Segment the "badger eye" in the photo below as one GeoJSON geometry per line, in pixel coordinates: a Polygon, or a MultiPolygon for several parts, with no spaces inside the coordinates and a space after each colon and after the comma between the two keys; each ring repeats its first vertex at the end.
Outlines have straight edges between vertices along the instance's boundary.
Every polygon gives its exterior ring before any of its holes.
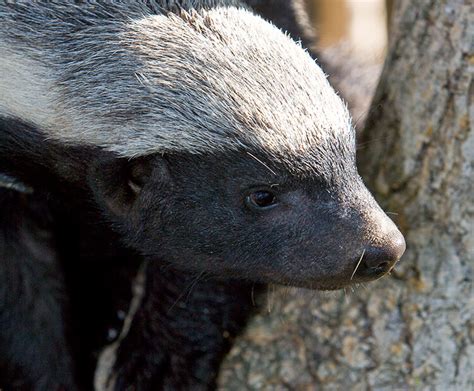
{"type": "Polygon", "coordinates": [[[248,205],[254,208],[258,208],[260,209],[267,208],[276,204],[276,199],[275,195],[271,192],[266,190],[260,190],[251,193],[247,196],[246,201],[248,205]]]}

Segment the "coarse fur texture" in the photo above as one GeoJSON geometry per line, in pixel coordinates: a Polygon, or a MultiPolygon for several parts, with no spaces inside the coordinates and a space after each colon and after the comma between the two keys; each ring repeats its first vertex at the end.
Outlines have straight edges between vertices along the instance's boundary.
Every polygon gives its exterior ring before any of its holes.
{"type": "Polygon", "coordinates": [[[274,154],[276,159],[292,161],[296,158],[305,162],[305,170],[325,159],[336,142],[338,153],[344,152],[355,144],[348,111],[328,83],[324,74],[307,53],[278,30],[244,8],[218,6],[213,8],[156,14],[156,8],[138,4],[117,6],[111,11],[105,5],[85,6],[32,4],[4,6],[0,14],[3,26],[0,32],[0,48],[5,55],[1,59],[0,114],[29,120],[49,137],[71,145],[90,145],[99,146],[128,158],[151,153],[184,151],[198,153],[241,149],[263,150],[274,154]],[[46,23],[52,16],[56,23],[46,23]],[[272,112],[261,108],[273,106],[272,112]],[[182,105],[183,100],[193,104],[182,105]]]}
{"type": "Polygon", "coordinates": [[[116,3],[3,3],[0,7],[0,173],[8,188],[0,188],[0,208],[7,211],[0,221],[0,312],[0,388],[46,390],[90,390],[97,359],[106,339],[112,343],[117,333],[131,298],[130,283],[140,266],[146,260],[143,297],[126,319],[126,327],[116,342],[111,365],[97,384],[108,390],[213,390],[221,359],[251,312],[254,296],[266,282],[320,289],[335,289],[380,277],[392,269],[404,251],[404,239],[364,186],[355,166],[355,139],[347,109],[309,55],[288,36],[252,12],[248,3],[224,1],[167,1],[116,3]],[[22,281],[23,290],[10,299],[17,281],[22,281]],[[17,322],[22,332],[13,332],[17,322]]]}
{"type": "Polygon", "coordinates": [[[68,389],[72,389],[72,355],[66,342],[65,301],[65,292],[64,281],[51,229],[52,224],[50,212],[43,201],[11,190],[0,189],[0,203],[2,210],[0,217],[0,337],[0,388],[9,389],[28,389],[32,386],[28,379],[33,379],[37,389],[53,389],[56,384],[61,383],[68,389]],[[49,362],[48,374],[44,370],[44,362],[49,362]],[[31,363],[28,367],[23,366],[25,362],[31,363]]]}

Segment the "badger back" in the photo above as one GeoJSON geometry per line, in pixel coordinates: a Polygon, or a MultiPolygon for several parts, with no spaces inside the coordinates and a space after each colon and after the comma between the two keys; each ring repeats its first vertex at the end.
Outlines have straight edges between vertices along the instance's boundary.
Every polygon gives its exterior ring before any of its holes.
{"type": "Polygon", "coordinates": [[[160,152],[206,153],[231,149],[259,148],[282,159],[304,158],[311,155],[317,162],[319,150],[329,160],[331,153],[353,155],[354,137],[346,107],[329,85],[323,72],[303,49],[275,27],[232,1],[187,2],[188,8],[177,7],[175,1],[148,4],[137,3],[124,5],[96,5],[20,4],[0,6],[0,116],[19,118],[41,130],[45,137],[67,144],[97,146],[128,157],[160,152]]]}

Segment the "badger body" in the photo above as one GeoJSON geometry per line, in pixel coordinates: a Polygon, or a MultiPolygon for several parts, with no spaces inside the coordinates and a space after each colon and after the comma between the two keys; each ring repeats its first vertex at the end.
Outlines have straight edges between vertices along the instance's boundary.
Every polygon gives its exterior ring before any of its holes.
{"type": "Polygon", "coordinates": [[[0,274],[6,283],[0,290],[0,386],[39,389],[90,389],[95,356],[101,345],[97,334],[108,322],[111,309],[141,262],[146,261],[141,297],[125,321],[123,332],[106,354],[110,361],[95,386],[102,389],[213,389],[221,358],[251,312],[253,286],[270,282],[319,289],[335,289],[380,277],[392,268],[404,251],[403,237],[366,190],[355,168],[355,136],[346,107],[329,85],[322,71],[297,43],[237,1],[165,1],[123,4],[2,4],[0,8],[0,173],[23,183],[33,194],[23,194],[16,189],[0,189],[2,209],[16,208],[17,217],[2,217],[0,274]],[[16,281],[22,281],[23,290],[12,289],[16,281]],[[16,323],[21,324],[23,333],[14,333],[16,323]],[[13,304],[12,291],[19,299],[13,304]]]}

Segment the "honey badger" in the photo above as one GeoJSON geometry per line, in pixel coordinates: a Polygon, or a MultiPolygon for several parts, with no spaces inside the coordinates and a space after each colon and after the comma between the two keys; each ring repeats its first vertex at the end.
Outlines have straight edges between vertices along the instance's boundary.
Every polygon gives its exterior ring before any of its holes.
{"type": "Polygon", "coordinates": [[[120,276],[146,260],[142,302],[136,306],[117,347],[103,387],[116,390],[179,389],[213,389],[221,358],[251,312],[254,285],[273,283],[320,289],[338,289],[353,283],[378,279],[391,269],[405,250],[403,236],[375,202],[357,173],[355,162],[355,137],[348,111],[311,57],[290,38],[237,1],[163,1],[120,4],[87,4],[41,3],[0,5],[0,172],[23,186],[0,190],[1,217],[0,234],[0,389],[70,390],[90,389],[95,355],[99,349],[91,331],[102,326],[121,282],[120,276]]]}

